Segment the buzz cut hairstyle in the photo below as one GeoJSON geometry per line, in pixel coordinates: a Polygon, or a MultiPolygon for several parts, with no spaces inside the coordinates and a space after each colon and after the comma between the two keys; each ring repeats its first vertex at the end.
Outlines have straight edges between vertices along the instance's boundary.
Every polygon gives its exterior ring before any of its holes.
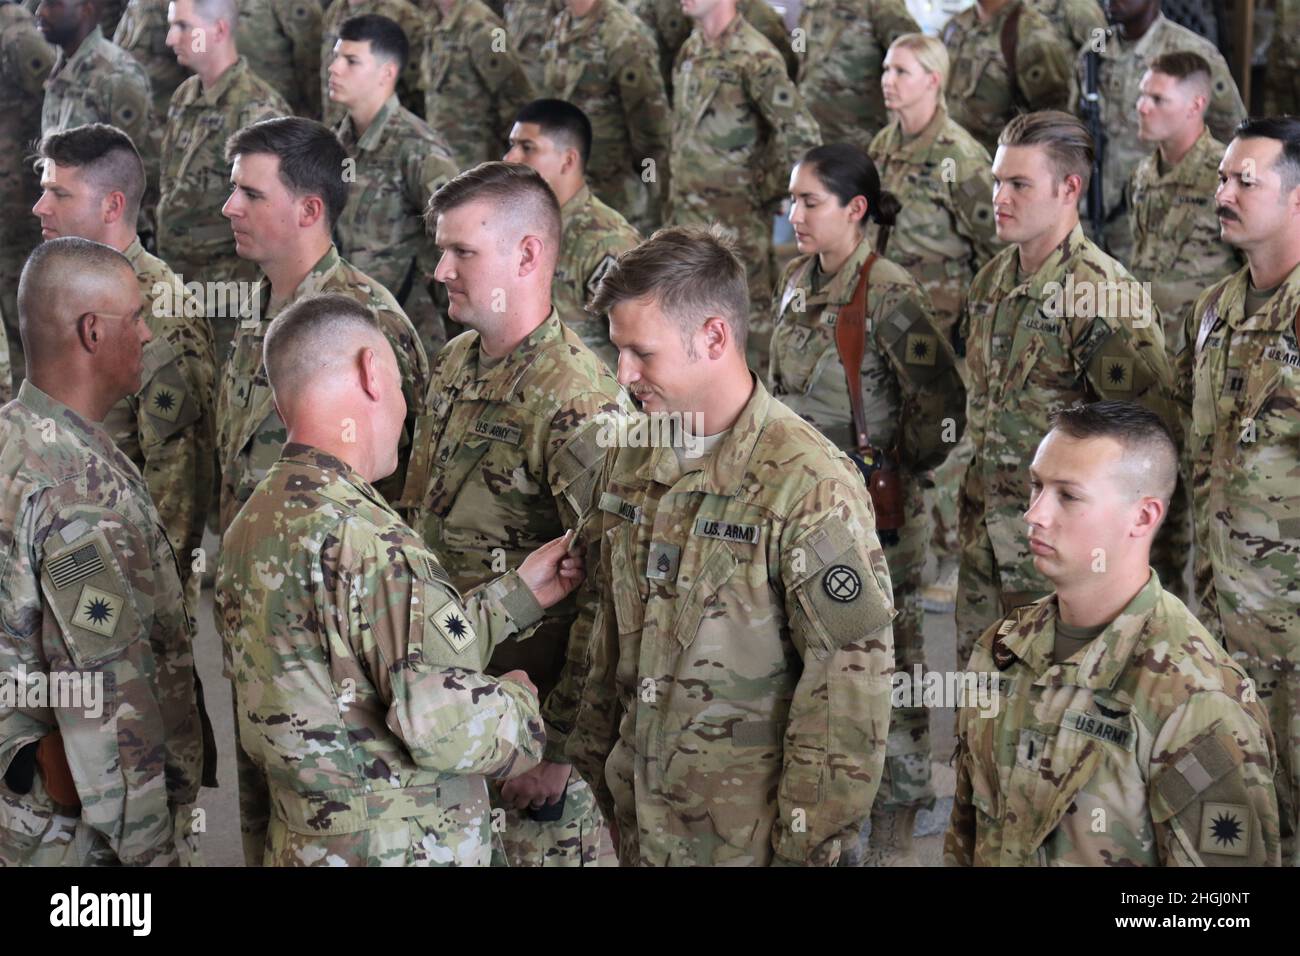
{"type": "Polygon", "coordinates": [[[1178,448],[1170,432],[1159,416],[1149,409],[1135,402],[1119,400],[1106,400],[1087,404],[1079,402],[1057,411],[1050,417],[1051,427],[1074,439],[1109,438],[1120,444],[1127,459],[1131,458],[1144,467],[1133,470],[1133,483],[1137,497],[1149,495],[1160,498],[1167,506],[1175,489],[1178,476],[1178,448]]]}
{"type": "Polygon", "coordinates": [[[128,134],[113,125],[94,123],[46,134],[40,142],[39,153],[41,159],[51,161],[62,167],[79,168],[101,198],[114,191],[122,192],[125,200],[124,219],[132,223],[137,219],[146,184],[145,168],[137,148],[128,134]]]}
{"type": "Polygon", "coordinates": [[[555,194],[538,172],[525,165],[491,160],[462,172],[442,186],[431,198],[425,217],[426,226],[430,235],[436,235],[437,220],[440,215],[472,202],[484,201],[503,213],[520,219],[526,226],[527,231],[541,236],[553,259],[557,256],[561,233],[561,213],[555,194]]]}
{"type": "Polygon", "coordinates": [[[65,324],[78,309],[84,309],[85,303],[80,297],[85,286],[96,279],[125,274],[134,280],[135,270],[126,256],[109,245],[79,237],[68,236],[55,238],[38,244],[26,260],[20,275],[17,293],[18,316],[20,336],[30,365],[48,359],[51,349],[56,347],[66,332],[65,324]],[[74,308],[65,315],[55,314],[69,305],[69,298],[74,308]]]}
{"type": "Polygon", "coordinates": [[[1080,176],[1080,194],[1086,193],[1090,182],[1095,155],[1095,144],[1087,127],[1076,116],[1057,110],[1046,110],[1017,115],[1005,126],[998,138],[999,145],[1014,147],[1040,146],[1044,148],[1058,182],[1063,182],[1068,175],[1080,176]]]}
{"type": "Polygon", "coordinates": [[[270,323],[264,340],[263,358],[272,392],[287,387],[292,389],[313,373],[323,371],[351,358],[342,347],[353,335],[369,333],[384,338],[382,329],[372,311],[352,297],[339,294],[322,294],[302,298],[287,308],[270,323]]]}
{"type": "Polygon", "coordinates": [[[348,196],[348,185],[343,176],[344,164],[348,157],[345,149],[335,134],[320,122],[296,116],[269,118],[246,126],[229,137],[225,149],[226,161],[232,162],[241,155],[263,154],[276,156],[279,160],[279,179],[288,191],[299,198],[311,195],[320,197],[325,207],[327,228],[331,230],[345,208],[348,196]]]}
{"type": "Polygon", "coordinates": [[[233,39],[238,25],[239,13],[237,0],[193,0],[194,11],[204,20],[209,23],[215,23],[219,21],[225,21],[230,30],[230,34],[233,39]]]}
{"type": "Polygon", "coordinates": [[[1300,118],[1289,116],[1276,116],[1242,120],[1234,133],[1233,139],[1264,138],[1277,140],[1282,144],[1282,150],[1274,164],[1279,174],[1283,193],[1288,194],[1300,185],[1300,118]]]}
{"type": "Polygon", "coordinates": [[[405,67],[410,53],[409,40],[400,25],[390,18],[376,14],[365,14],[344,20],[339,30],[338,39],[349,42],[369,42],[371,54],[377,58],[396,63],[399,75],[405,67]]]}
{"type": "Polygon", "coordinates": [[[583,171],[587,167],[592,149],[593,133],[591,122],[583,110],[568,101],[551,98],[537,99],[523,107],[515,117],[514,123],[529,123],[538,125],[542,133],[562,149],[574,148],[578,153],[583,171]]]}
{"type": "Polygon", "coordinates": [[[622,253],[601,279],[586,311],[601,316],[625,301],[650,300],[677,325],[690,356],[693,335],[709,316],[721,316],[731,328],[737,348],[743,356],[748,333],[749,295],[746,269],[736,253],[735,244],[718,223],[707,226],[677,226],[663,228],[635,247],[622,253]]]}

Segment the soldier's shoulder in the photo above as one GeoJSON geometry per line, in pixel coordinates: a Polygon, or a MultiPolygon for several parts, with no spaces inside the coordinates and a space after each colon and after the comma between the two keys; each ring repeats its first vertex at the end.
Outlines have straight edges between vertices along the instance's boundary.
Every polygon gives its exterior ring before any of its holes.
{"type": "Polygon", "coordinates": [[[879,256],[872,269],[870,280],[871,286],[884,285],[901,286],[909,289],[913,288],[920,289],[919,285],[909,271],[892,260],[883,256],[879,256]]]}
{"type": "Polygon", "coordinates": [[[1137,281],[1124,264],[1109,254],[1084,235],[1078,247],[1067,259],[1066,274],[1073,272],[1078,278],[1090,273],[1108,281],[1119,283],[1137,281]]]}
{"type": "Polygon", "coordinates": [[[738,13],[739,24],[729,51],[734,56],[744,58],[742,62],[756,72],[763,69],[768,69],[774,64],[784,72],[785,64],[780,52],[768,37],[743,15],[738,13]]]}
{"type": "Polygon", "coordinates": [[[936,138],[936,145],[940,151],[940,155],[946,157],[950,156],[957,161],[959,170],[971,167],[990,168],[992,162],[986,147],[956,121],[949,117],[936,138]]]}
{"type": "Polygon", "coordinates": [[[431,359],[431,388],[436,388],[440,378],[448,374],[458,375],[464,367],[472,350],[479,341],[479,334],[470,328],[449,340],[431,359]]]}
{"type": "Polygon", "coordinates": [[[1013,257],[1018,255],[1018,246],[1011,244],[997,252],[973,277],[968,292],[968,298],[974,301],[986,298],[998,287],[1004,274],[1008,268],[1012,268],[1013,257]]]}
{"type": "Polygon", "coordinates": [[[148,75],[143,66],[128,52],[106,39],[96,47],[95,56],[105,79],[142,85],[148,88],[149,82],[148,75]]]}
{"type": "Polygon", "coordinates": [[[1242,280],[1250,268],[1246,265],[1232,273],[1217,280],[1201,292],[1195,300],[1191,314],[1199,317],[1212,302],[1218,303],[1220,314],[1224,311],[1225,302],[1229,299],[1244,299],[1249,283],[1242,280]]]}
{"type": "Polygon", "coordinates": [[[1049,19],[1041,12],[1033,6],[1027,3],[1022,5],[1017,27],[1020,42],[1050,39],[1055,46],[1060,46],[1059,32],[1049,19]]]}
{"type": "Polygon", "coordinates": [[[949,43],[972,29],[977,24],[977,16],[974,3],[968,7],[953,15],[945,24],[940,32],[940,37],[945,43],[949,43]]]}
{"type": "Polygon", "coordinates": [[[806,270],[815,254],[807,254],[805,255],[797,255],[782,269],[777,285],[778,295],[782,294],[791,283],[806,270]]]}
{"type": "Polygon", "coordinates": [[[530,366],[520,385],[527,393],[536,395],[549,405],[564,405],[581,396],[595,394],[616,401],[622,390],[606,365],[581,339],[570,327],[561,323],[561,335],[544,348],[530,366]]]}
{"type": "Polygon", "coordinates": [[[283,95],[270,83],[249,66],[242,71],[236,82],[226,91],[225,100],[243,108],[268,106],[289,113],[289,108],[283,95]]]}
{"type": "Polygon", "coordinates": [[[15,398],[0,409],[0,480],[5,485],[4,498],[13,501],[42,488],[59,489],[60,500],[82,500],[99,504],[116,487],[127,482],[115,463],[101,456],[83,442],[58,416],[44,417],[15,398]],[[96,473],[93,482],[85,477],[93,469],[96,473]],[[91,486],[103,494],[94,495],[91,486]]]}
{"type": "Polygon", "coordinates": [[[1216,46],[1206,38],[1166,17],[1162,17],[1157,21],[1156,34],[1147,52],[1148,58],[1166,52],[1178,51],[1195,53],[1205,58],[1213,69],[1221,64],[1226,68],[1226,62],[1216,46]]]}
{"type": "Polygon", "coordinates": [[[403,311],[393,295],[383,284],[365,273],[340,256],[339,261],[339,268],[321,291],[344,292],[351,295],[377,312],[377,316],[382,322],[384,314],[389,312],[404,316],[403,311]]]}
{"type": "MultiPolygon", "coordinates": [[[[817,485],[826,480],[836,480],[867,493],[859,472],[846,455],[815,428],[777,398],[771,397],[768,412],[749,462],[749,471],[756,485],[763,488],[763,496],[792,507],[807,496],[817,485]]],[[[785,510],[779,503],[776,510],[785,510]]]]}
{"type": "Polygon", "coordinates": [[[640,235],[621,213],[593,195],[585,213],[588,218],[589,227],[594,233],[589,237],[597,247],[604,249],[616,249],[620,252],[637,244],[640,240],[640,235]]]}
{"type": "Polygon", "coordinates": [[[202,93],[201,80],[197,74],[192,74],[181,82],[173,93],[170,102],[173,107],[190,105],[198,100],[202,93]]]}
{"type": "Polygon", "coordinates": [[[975,650],[987,655],[998,669],[1006,669],[1016,658],[1005,646],[1005,641],[1012,636],[1040,631],[1055,616],[1054,593],[1033,602],[1015,607],[998,621],[986,628],[975,642],[975,650]]]}

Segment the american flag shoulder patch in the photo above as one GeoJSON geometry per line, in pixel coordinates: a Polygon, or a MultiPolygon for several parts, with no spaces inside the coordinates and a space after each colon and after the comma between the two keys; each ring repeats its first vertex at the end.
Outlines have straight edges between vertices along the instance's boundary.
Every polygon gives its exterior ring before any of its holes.
{"type": "Polygon", "coordinates": [[[45,569],[56,589],[63,589],[78,581],[96,574],[103,570],[106,566],[102,555],[95,542],[91,541],[46,563],[45,569]]]}

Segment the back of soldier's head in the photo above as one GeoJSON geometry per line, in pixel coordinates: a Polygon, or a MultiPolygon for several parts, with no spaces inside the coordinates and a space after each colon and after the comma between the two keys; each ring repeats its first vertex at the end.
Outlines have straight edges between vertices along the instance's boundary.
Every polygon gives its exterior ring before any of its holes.
{"type": "Polygon", "coordinates": [[[338,40],[350,42],[368,42],[371,55],[377,59],[394,63],[399,74],[405,66],[409,56],[409,40],[400,25],[390,18],[376,14],[366,14],[346,19],[339,29],[338,40]]]}
{"type": "Polygon", "coordinates": [[[1202,109],[1202,117],[1211,99],[1212,87],[1212,77],[1210,65],[1202,56],[1190,51],[1171,51],[1160,54],[1151,60],[1148,69],[1153,72],[1163,74],[1177,80],[1180,86],[1184,87],[1194,96],[1204,96],[1206,105],[1202,109]]]}
{"type": "Polygon", "coordinates": [[[77,168],[85,182],[93,188],[96,202],[113,192],[122,192],[124,199],[123,220],[133,223],[137,219],[146,184],[145,168],[137,148],[129,136],[119,128],[108,124],[94,123],[46,134],[40,143],[39,154],[43,161],[53,162],[57,168],[77,168]]]}
{"type": "Polygon", "coordinates": [[[1051,418],[1052,429],[1077,441],[1103,438],[1115,441],[1122,448],[1122,454],[1110,477],[1134,500],[1144,497],[1158,497],[1167,507],[1174,491],[1178,476],[1178,450],[1171,434],[1158,415],[1142,405],[1130,401],[1108,400],[1087,404],[1077,403],[1054,413],[1051,418]]]}
{"type": "Polygon", "coordinates": [[[1272,166],[1279,174],[1282,195],[1286,195],[1300,185],[1300,118],[1292,116],[1275,116],[1245,119],[1239,124],[1234,133],[1233,140],[1256,139],[1271,139],[1280,143],[1281,151],[1272,166]]]}
{"type": "Polygon", "coordinates": [[[397,361],[372,311],[351,297],[335,294],[303,297],[281,312],[269,325],[264,342],[264,361],[269,382],[278,400],[296,393],[300,394],[320,386],[328,386],[335,380],[347,375],[353,367],[357,350],[369,346],[382,353],[386,350],[392,363],[397,361]]]}
{"type": "Polygon", "coordinates": [[[547,261],[553,264],[558,253],[561,231],[561,213],[555,195],[540,174],[526,165],[491,161],[464,171],[441,187],[433,196],[426,214],[426,224],[430,234],[436,235],[438,218],[451,211],[475,203],[484,203],[491,209],[492,222],[499,234],[512,241],[530,235],[540,237],[547,252],[547,261]]]}
{"type": "Polygon", "coordinates": [[[295,197],[318,196],[325,206],[325,228],[328,232],[343,212],[348,198],[348,185],[344,175],[347,152],[330,128],[316,121],[294,116],[263,120],[240,129],[227,140],[226,159],[231,162],[243,155],[270,155],[279,159],[278,174],[280,182],[295,197]]]}
{"type": "Polygon", "coordinates": [[[73,352],[70,346],[76,335],[77,322],[82,315],[104,307],[105,301],[137,286],[134,270],[126,256],[107,245],[78,237],[61,237],[39,244],[28,258],[20,277],[17,297],[20,332],[28,365],[35,373],[42,367],[53,367],[73,352]]]}
{"type": "Polygon", "coordinates": [[[1018,147],[1039,147],[1044,150],[1058,185],[1071,175],[1080,177],[1080,194],[1086,193],[1091,177],[1096,147],[1088,129],[1078,118],[1062,111],[1045,110],[1017,115],[1003,129],[998,140],[999,146],[1018,147]]]}
{"type": "Polygon", "coordinates": [[[553,142],[559,150],[574,149],[579,157],[581,168],[585,170],[589,162],[593,140],[593,132],[589,118],[578,106],[560,99],[545,98],[533,101],[522,108],[515,117],[515,124],[536,124],[541,133],[553,142]]]}

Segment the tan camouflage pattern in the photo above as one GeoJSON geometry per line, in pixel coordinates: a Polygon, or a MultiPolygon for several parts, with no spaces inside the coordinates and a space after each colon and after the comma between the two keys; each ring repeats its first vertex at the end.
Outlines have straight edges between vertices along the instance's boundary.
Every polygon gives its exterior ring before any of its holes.
{"type": "Polygon", "coordinates": [[[962,707],[958,714],[957,791],[945,844],[945,863],[962,866],[1275,866],[1279,864],[1279,825],[1271,772],[1276,760],[1268,723],[1244,670],[1230,659],[1181,602],[1164,592],[1154,571],[1146,584],[1098,638],[1064,662],[1052,663],[1057,609],[1055,595],[1020,609],[980,637],[969,667],[1000,692],[997,716],[982,716],[975,707],[962,707]]]}
{"type": "Polygon", "coordinates": [[[1300,115],[1300,0],[1274,0],[1275,15],[1272,39],[1268,49],[1267,64],[1263,74],[1264,96],[1264,115],[1300,115]]]}
{"type": "Polygon", "coordinates": [[[82,810],[54,803],[37,771],[31,792],[21,796],[0,782],[0,865],[175,865],[180,861],[173,836],[177,813],[197,798],[204,755],[190,634],[176,563],[139,472],[103,431],[25,380],[16,399],[0,409],[0,482],[6,490],[0,512],[0,549],[10,557],[0,574],[0,668],[82,681],[103,680],[102,714],[90,717],[94,709],[29,705],[0,712],[0,766],[7,767],[19,749],[56,731],[61,734],[82,810]]]}
{"type": "Polygon", "coordinates": [[[1101,5],[1095,0],[1028,0],[1031,6],[1054,26],[1064,43],[1073,54],[1098,35],[1093,31],[1103,31],[1108,27],[1101,5]]]}
{"type": "Polygon", "coordinates": [[[588,514],[585,540],[599,546],[598,581],[600,601],[593,629],[590,670],[567,753],[594,790],[602,811],[617,823],[622,865],[836,865],[855,848],[881,780],[886,754],[893,652],[890,578],[866,489],[853,463],[757,382],[739,418],[709,456],[680,462],[673,447],[624,447],[606,458],[597,507],[588,514]]]}
{"type": "Polygon", "coordinates": [[[420,68],[421,51],[425,48],[426,20],[419,9],[405,0],[337,0],[325,10],[321,23],[320,80],[320,95],[325,125],[336,127],[346,116],[348,110],[330,100],[328,92],[328,70],[334,56],[334,49],[343,22],[354,17],[370,14],[384,16],[398,24],[406,36],[409,48],[407,62],[398,79],[396,92],[403,106],[415,113],[423,112],[424,104],[420,68]]]}
{"type": "Polygon", "coordinates": [[[511,44],[533,88],[539,91],[543,88],[543,72],[546,66],[543,50],[553,21],[565,8],[564,0],[506,0],[501,15],[509,35],[511,44]]]}
{"type": "Polygon", "coordinates": [[[315,119],[321,115],[321,91],[318,81],[320,65],[322,8],[317,0],[241,0],[236,42],[252,69],[286,100],[295,114],[315,119]]]}
{"type": "Polygon", "coordinates": [[[215,595],[228,672],[235,685],[239,741],[261,776],[241,784],[243,807],[258,806],[260,814],[244,821],[248,847],[262,847],[261,863],[270,866],[383,866],[486,865],[493,826],[483,776],[511,777],[532,767],[540,757],[544,735],[535,696],[521,684],[496,681],[480,672],[494,645],[525,630],[541,616],[541,608],[515,573],[461,597],[436,558],[367,481],[338,459],[308,445],[289,443],[225,535],[215,595]]]}
{"type": "Polygon", "coordinates": [[[152,97],[152,120],[151,132],[160,144],[161,127],[160,122],[167,116],[172,95],[190,73],[178,63],[175,53],[165,44],[168,29],[167,12],[170,0],[129,0],[115,31],[111,34],[113,43],[128,53],[142,66],[149,78],[152,97]]]}
{"type": "MultiPolygon", "coordinates": [[[[692,21],[682,13],[680,0],[629,0],[625,5],[629,11],[637,14],[650,28],[659,44],[661,69],[669,95],[672,89],[674,64],[678,53],[693,28],[692,21]]],[[[791,37],[780,15],[764,0],[738,0],[737,11],[768,40],[781,56],[786,65],[788,77],[794,79],[799,67],[799,61],[792,47],[791,37]]]]}

